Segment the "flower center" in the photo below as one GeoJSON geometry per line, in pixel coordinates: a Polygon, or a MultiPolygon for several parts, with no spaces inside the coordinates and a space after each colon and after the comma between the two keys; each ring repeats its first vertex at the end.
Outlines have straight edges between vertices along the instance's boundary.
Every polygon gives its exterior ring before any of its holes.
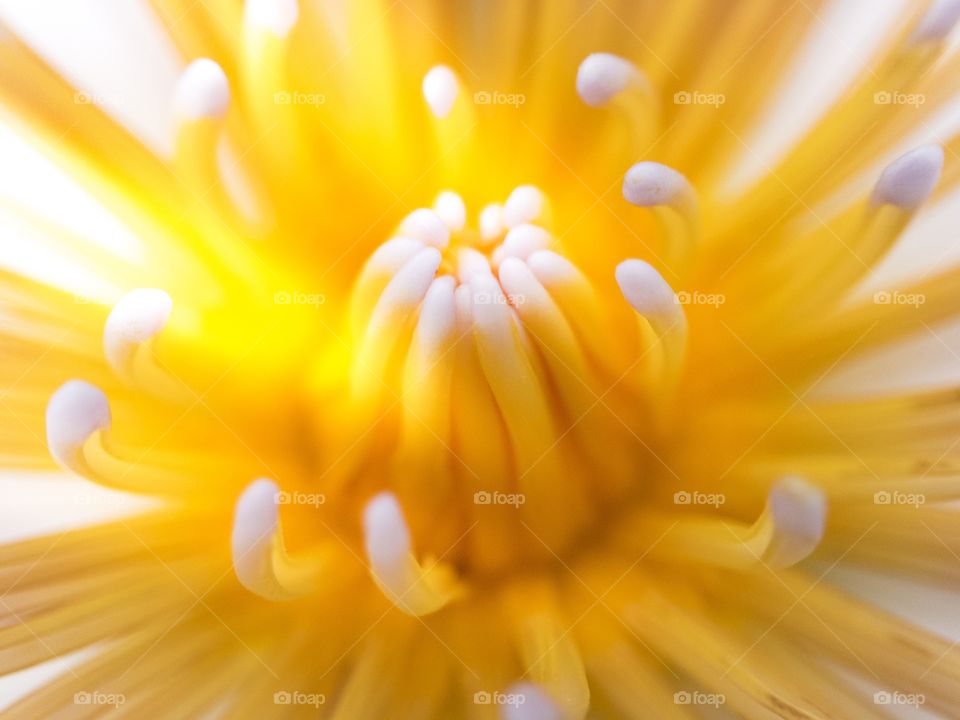
{"type": "MultiPolygon", "coordinates": [[[[485,206],[471,225],[463,202],[452,192],[441,193],[432,209],[415,210],[400,224],[396,234],[373,253],[354,286],[351,311],[354,358],[351,365],[349,417],[360,419],[345,441],[376,422],[379,431],[367,435],[369,464],[354,483],[394,493],[424,551],[450,556],[476,573],[497,572],[516,564],[543,561],[565,553],[605,506],[635,492],[646,458],[636,433],[655,424],[656,409],[648,390],[676,358],[663,348],[639,361],[620,325],[637,321],[625,302],[620,313],[611,311],[593,282],[564,256],[561,242],[549,231],[550,203],[536,187],[520,186],[502,203],[485,206]]],[[[656,321],[668,337],[670,319],[682,326],[682,312],[670,298],[661,304],[656,321]]]]}

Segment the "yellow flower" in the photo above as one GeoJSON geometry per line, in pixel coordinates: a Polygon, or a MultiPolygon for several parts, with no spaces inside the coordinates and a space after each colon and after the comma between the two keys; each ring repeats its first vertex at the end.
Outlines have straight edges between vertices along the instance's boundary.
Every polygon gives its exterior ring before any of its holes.
{"type": "Polygon", "coordinates": [[[750,156],[759,118],[827,4],[823,1],[529,2],[152,0],[185,63],[172,102],[175,130],[168,158],[151,150],[115,119],[107,101],[81,93],[14,34],[0,38],[0,93],[6,117],[136,234],[135,250],[82,242],[50,212],[19,212],[60,262],[4,270],[2,292],[2,458],[9,469],[61,467],[98,484],[152,499],[142,511],[2,546],[0,669],[5,675],[61,657],[70,662],[8,709],[9,717],[77,717],[114,710],[135,717],[507,718],[514,720],[695,717],[709,705],[743,718],[882,718],[893,705],[918,705],[947,718],[960,708],[960,654],[949,641],[839,587],[832,572],[858,564],[890,578],[955,582],[956,499],[957,390],[850,388],[839,372],[854,359],[934,329],[957,314],[956,269],[935,267],[916,279],[878,287],[878,266],[924,204],[956,188],[955,141],[930,142],[930,126],[956,90],[957,56],[944,52],[960,2],[913,3],[881,39],[869,64],[781,157],[738,186],[731,178],[750,156]]]}

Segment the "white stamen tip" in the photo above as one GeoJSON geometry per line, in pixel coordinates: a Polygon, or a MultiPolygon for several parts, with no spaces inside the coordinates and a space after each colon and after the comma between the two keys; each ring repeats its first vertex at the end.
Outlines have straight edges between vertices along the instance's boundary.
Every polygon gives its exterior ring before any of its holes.
{"type": "Polygon", "coordinates": [[[640,315],[652,319],[665,319],[675,316],[680,310],[675,293],[657,270],[643,260],[630,259],[620,263],[616,268],[615,275],[618,284],[626,300],[640,315]]]}
{"type": "Polygon", "coordinates": [[[647,207],[666,205],[677,207],[683,206],[692,202],[694,198],[693,190],[686,178],[674,169],[656,162],[646,161],[635,164],[627,171],[623,183],[623,197],[634,206],[647,207]]]}
{"type": "Polygon", "coordinates": [[[827,503],[824,493],[818,488],[799,478],[789,477],[777,482],[771,489],[767,504],[774,528],[771,543],[766,553],[768,562],[775,567],[787,567],[804,559],[815,549],[822,539],[825,529],[827,513],[827,503]]]}
{"type": "Polygon", "coordinates": [[[118,373],[125,374],[135,348],[155,336],[165,327],[172,308],[172,300],[165,290],[142,288],[133,290],[122,297],[116,304],[109,315],[104,328],[104,349],[107,361],[118,373]]]}
{"type": "Polygon", "coordinates": [[[174,109],[177,116],[189,120],[195,120],[207,118],[221,118],[226,114],[230,99],[229,83],[225,74],[217,63],[210,59],[202,58],[193,61],[182,73],[177,84],[174,97],[174,109]]]}
{"type": "Polygon", "coordinates": [[[543,193],[533,185],[523,185],[516,188],[512,191],[504,206],[503,215],[503,221],[507,228],[513,228],[521,224],[530,223],[542,217],[546,208],[546,199],[543,193]]]}
{"type": "Polygon", "coordinates": [[[71,380],[64,384],[51,396],[46,409],[46,426],[47,444],[52,456],[60,465],[83,475],[83,465],[80,453],[85,442],[96,431],[109,429],[111,422],[111,414],[107,398],[100,389],[86,382],[78,380],[71,380]]]}
{"type": "Polygon", "coordinates": [[[486,242],[490,242],[499,238],[503,233],[505,229],[504,216],[504,210],[502,205],[494,203],[483,208],[479,215],[478,221],[481,237],[486,242]]]}
{"type": "Polygon", "coordinates": [[[925,145],[910,151],[895,160],[885,168],[875,186],[872,196],[872,202],[877,205],[890,204],[906,210],[913,210],[919,207],[929,196],[938,182],[944,163],[944,150],[938,145],[925,145]]]}
{"type": "Polygon", "coordinates": [[[938,42],[943,40],[952,30],[960,18],[960,0],[934,0],[914,29],[911,35],[911,40],[915,43],[938,42]]]}
{"type": "Polygon", "coordinates": [[[503,250],[498,255],[499,261],[508,257],[515,257],[525,260],[533,253],[548,248],[552,238],[549,232],[538,226],[527,224],[522,224],[512,228],[507,234],[502,245],[498,250],[503,250]]]}
{"type": "Polygon", "coordinates": [[[245,12],[247,20],[255,26],[265,29],[280,38],[285,38],[297,22],[299,18],[299,11],[298,0],[246,0],[245,12]]]}
{"type": "Polygon", "coordinates": [[[590,55],[582,61],[577,72],[576,85],[578,94],[587,105],[598,108],[609,102],[613,97],[632,86],[636,87],[641,85],[643,77],[637,68],[629,61],[616,55],[605,53],[596,53],[590,55]]]}
{"type": "Polygon", "coordinates": [[[429,70],[424,77],[422,84],[422,91],[425,99],[432,113],[438,118],[442,119],[447,117],[451,111],[459,94],[460,88],[459,80],[452,69],[443,65],[437,65],[429,70]]]}
{"type": "Polygon", "coordinates": [[[501,706],[501,719],[506,720],[561,720],[562,715],[558,707],[538,685],[528,682],[518,682],[507,689],[504,696],[514,702],[504,702],[501,706]]]}
{"type": "Polygon", "coordinates": [[[278,525],[277,499],[279,494],[279,488],[273,481],[261,478],[249,484],[237,500],[231,537],[232,562],[239,582],[252,592],[263,595],[265,581],[272,577],[271,557],[275,531],[278,525]]]}
{"type": "Polygon", "coordinates": [[[410,213],[402,222],[399,228],[399,233],[403,236],[415,239],[441,250],[448,246],[450,238],[450,230],[443,218],[435,210],[420,208],[410,213]]]}
{"type": "Polygon", "coordinates": [[[398,570],[411,551],[411,538],[398,500],[392,493],[384,492],[372,498],[364,509],[363,518],[365,548],[370,563],[376,575],[383,577],[389,577],[398,570]]]}
{"type": "Polygon", "coordinates": [[[451,232],[459,232],[465,227],[467,213],[465,204],[460,195],[455,192],[447,190],[440,193],[434,201],[434,209],[447,226],[451,232]]]}

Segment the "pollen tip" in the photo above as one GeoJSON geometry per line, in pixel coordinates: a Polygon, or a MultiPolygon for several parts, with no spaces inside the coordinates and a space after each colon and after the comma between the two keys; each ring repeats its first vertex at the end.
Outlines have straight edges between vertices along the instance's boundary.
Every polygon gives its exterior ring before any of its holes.
{"type": "Polygon", "coordinates": [[[518,682],[507,689],[505,694],[507,701],[501,704],[501,719],[506,720],[561,720],[562,715],[558,706],[541,687],[534,683],[528,682],[518,682]]]}
{"type": "Polygon", "coordinates": [[[532,185],[522,185],[517,187],[512,191],[504,205],[503,214],[503,222],[509,230],[524,223],[530,223],[542,217],[546,208],[546,198],[540,189],[532,185]]]}
{"type": "Polygon", "coordinates": [[[277,500],[279,489],[276,483],[266,478],[260,478],[250,483],[242,492],[236,503],[231,541],[234,565],[243,583],[242,568],[246,566],[242,558],[251,555],[254,548],[270,540],[273,532],[276,528],[278,520],[277,500]]]}
{"type": "Polygon", "coordinates": [[[449,245],[450,237],[450,229],[436,210],[420,208],[411,212],[400,224],[399,231],[401,235],[414,239],[441,250],[445,249],[449,245]]]}
{"type": "Polygon", "coordinates": [[[514,257],[526,260],[533,253],[547,248],[552,240],[551,234],[539,226],[523,223],[510,229],[500,247],[500,261],[508,257],[514,257]]]}
{"type": "Polygon", "coordinates": [[[678,206],[690,202],[693,197],[693,190],[685,176],[668,166],[653,161],[643,161],[632,166],[625,175],[622,189],[624,198],[631,204],[641,207],[650,207],[662,205],[678,206]]]}
{"type": "Polygon", "coordinates": [[[363,512],[363,524],[366,551],[372,565],[378,569],[394,567],[404,559],[411,551],[411,537],[398,500],[394,494],[389,492],[383,492],[370,499],[363,512]]]}
{"type": "Polygon", "coordinates": [[[131,347],[147,341],[158,333],[165,327],[172,309],[172,299],[163,289],[141,288],[130,291],[115,304],[106,321],[104,332],[104,348],[107,359],[111,366],[120,371],[125,371],[131,347]]]}
{"type": "Polygon", "coordinates": [[[460,84],[456,74],[452,69],[444,65],[437,65],[430,69],[425,75],[422,82],[422,92],[429,107],[434,116],[440,119],[446,118],[452,110],[460,91],[460,84]]]}
{"type": "Polygon", "coordinates": [[[882,173],[874,188],[871,199],[874,205],[892,205],[905,210],[915,210],[929,197],[937,183],[944,164],[944,152],[942,146],[931,144],[916,148],[899,157],[887,166],[882,173]]]}
{"type": "Polygon", "coordinates": [[[111,414],[108,401],[103,391],[91,384],[80,380],[70,380],[63,385],[50,397],[46,409],[46,428],[47,444],[53,458],[61,465],[76,472],[81,472],[77,455],[86,441],[96,431],[109,429],[111,422],[111,414]]]}
{"type": "Polygon", "coordinates": [[[480,233],[482,240],[486,242],[492,242],[501,236],[505,229],[504,216],[504,210],[502,205],[497,203],[493,203],[484,207],[480,212],[478,221],[480,233]]]}
{"type": "Polygon", "coordinates": [[[770,562],[776,566],[785,567],[795,564],[809,555],[819,544],[824,534],[827,514],[827,503],[825,495],[820,489],[799,477],[786,477],[773,484],[768,497],[768,508],[773,520],[777,541],[770,547],[770,562]]]}
{"type": "Polygon", "coordinates": [[[576,89],[582,100],[591,107],[600,107],[606,104],[614,97],[632,85],[637,86],[641,81],[642,75],[633,63],[619,56],[607,53],[595,53],[586,57],[579,66],[576,79],[576,89]]]}
{"type": "Polygon", "coordinates": [[[436,198],[434,202],[434,210],[448,228],[450,232],[460,232],[465,227],[467,213],[465,204],[461,196],[453,191],[447,190],[440,193],[436,198]]]}
{"type": "Polygon", "coordinates": [[[637,259],[628,259],[618,265],[615,272],[615,277],[623,295],[636,312],[648,318],[667,318],[679,312],[676,295],[657,270],[647,262],[637,259]]]}
{"type": "Polygon", "coordinates": [[[229,106],[230,94],[228,79],[219,64],[207,58],[200,58],[191,62],[183,72],[178,80],[174,98],[175,114],[188,120],[195,120],[209,118],[218,119],[225,115],[229,106]]]}
{"type": "Polygon", "coordinates": [[[960,0],[934,0],[922,17],[911,34],[910,38],[913,43],[918,44],[932,42],[939,42],[945,39],[960,19],[960,0]]]}
{"type": "Polygon", "coordinates": [[[288,35],[299,19],[299,9],[298,0],[246,0],[245,10],[247,20],[257,27],[265,29],[280,38],[284,38],[288,35]]]}

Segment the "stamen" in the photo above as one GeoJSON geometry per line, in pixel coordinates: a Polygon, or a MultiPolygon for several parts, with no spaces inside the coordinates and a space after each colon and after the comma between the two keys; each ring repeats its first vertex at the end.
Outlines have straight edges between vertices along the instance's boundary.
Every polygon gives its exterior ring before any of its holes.
{"type": "Polygon", "coordinates": [[[910,37],[910,41],[915,44],[936,43],[943,41],[952,30],[960,18],[960,0],[934,0],[914,29],[910,37]]]}
{"type": "Polygon", "coordinates": [[[230,90],[226,75],[217,63],[207,58],[202,58],[193,61],[181,75],[176,88],[174,99],[175,115],[183,121],[194,121],[204,119],[221,119],[226,114],[230,100],[230,90]]]}
{"type": "Polygon", "coordinates": [[[384,492],[374,497],[367,505],[363,514],[364,542],[372,576],[379,588],[401,611],[414,616],[421,616],[437,611],[457,596],[459,592],[452,571],[444,566],[427,564],[422,567],[413,554],[411,537],[398,501],[392,493],[384,492]]]}
{"type": "Polygon", "coordinates": [[[616,152],[627,157],[635,157],[653,137],[658,121],[659,109],[656,97],[646,76],[629,60],[607,53],[595,53],[584,59],[578,69],[575,87],[582,100],[591,107],[608,107],[624,118],[624,126],[619,134],[609,131],[599,134],[606,147],[599,152],[616,152]]]}
{"type": "MultiPolygon", "coordinates": [[[[389,282],[403,266],[425,247],[423,236],[436,240],[442,237],[447,237],[445,228],[439,218],[435,218],[436,224],[441,230],[435,233],[430,230],[416,229],[420,222],[414,223],[411,235],[418,234],[420,238],[410,237],[394,237],[383,244],[371,255],[357,279],[351,298],[351,327],[355,337],[363,337],[370,315],[378,300],[389,282]]],[[[436,246],[434,241],[428,244],[436,246]]],[[[423,211],[432,215],[431,211],[423,211]]]]}
{"type": "Polygon", "coordinates": [[[46,425],[47,445],[53,457],[62,467],[90,480],[118,489],[146,494],[166,494],[182,492],[186,488],[196,489],[192,479],[177,471],[148,465],[141,454],[132,462],[117,456],[114,449],[109,446],[109,433],[111,425],[111,412],[106,396],[99,388],[81,380],[71,380],[64,384],[51,396],[46,409],[46,425]]]}
{"type": "Polygon", "coordinates": [[[563,716],[559,708],[538,685],[528,682],[519,682],[509,687],[505,692],[508,701],[501,706],[501,717],[505,720],[562,720],[563,716]]]}
{"type": "Polygon", "coordinates": [[[494,266],[499,266],[507,257],[514,257],[525,260],[535,252],[547,249],[552,240],[552,236],[544,229],[535,225],[522,224],[512,228],[507,234],[501,246],[495,249],[492,258],[494,266]]]}
{"type": "Polygon", "coordinates": [[[537,188],[531,185],[522,185],[513,190],[505,203],[503,211],[503,221],[507,229],[511,229],[522,224],[531,223],[538,221],[545,225],[549,214],[549,206],[545,195],[537,188]]]}
{"type": "Polygon", "coordinates": [[[699,231],[698,205],[695,191],[685,177],[674,169],[658,163],[646,161],[636,164],[629,169],[624,178],[623,187],[623,197],[633,205],[651,209],[661,229],[665,242],[668,259],[680,266],[686,263],[698,239],[699,231]]]}
{"type": "Polygon", "coordinates": [[[914,149],[899,157],[886,167],[875,186],[871,199],[875,205],[889,204],[904,210],[916,210],[931,194],[939,179],[944,164],[944,150],[938,145],[927,145],[914,149]]]}
{"type": "Polygon", "coordinates": [[[62,466],[79,475],[88,477],[92,474],[83,455],[83,448],[88,439],[97,432],[110,430],[111,414],[107,398],[99,388],[80,380],[71,380],[64,384],[51,397],[46,408],[46,423],[47,445],[54,459],[62,466]]]}
{"type": "Polygon", "coordinates": [[[297,22],[299,17],[299,9],[297,0],[246,0],[245,11],[246,20],[254,26],[270,32],[278,38],[285,38],[297,22]]]}
{"type": "Polygon", "coordinates": [[[478,274],[487,275],[491,275],[492,271],[490,263],[486,255],[472,248],[461,248],[457,255],[457,277],[461,283],[469,283],[472,277],[478,274]]]}
{"type": "Polygon", "coordinates": [[[167,372],[158,367],[153,357],[155,339],[166,326],[172,309],[172,300],[164,290],[143,288],[131,291],[120,299],[109,314],[104,328],[103,345],[107,362],[120,378],[126,382],[156,391],[181,393],[185,390],[182,384],[172,379],[167,372]]]}
{"type": "Polygon", "coordinates": [[[611,343],[606,347],[594,342],[598,328],[609,329],[609,314],[604,307],[595,288],[585,274],[575,265],[561,255],[550,250],[542,250],[529,255],[526,263],[537,279],[548,291],[573,327],[582,345],[598,366],[604,368],[615,378],[622,373],[623,361],[627,360],[620,343],[611,343]]]}
{"type": "Polygon", "coordinates": [[[315,550],[296,558],[288,556],[284,545],[278,510],[279,488],[272,480],[258,479],[251,483],[238,498],[235,510],[231,541],[233,567],[239,582],[250,591],[268,600],[279,601],[289,600],[316,592],[320,587],[324,572],[328,568],[331,548],[315,550]]]}
{"type": "Polygon", "coordinates": [[[446,118],[452,110],[460,91],[460,85],[459,80],[452,69],[444,65],[437,65],[429,70],[424,77],[422,84],[422,91],[425,99],[433,114],[440,119],[446,118]]]}
{"type": "Polygon", "coordinates": [[[434,209],[452,233],[460,232],[465,227],[467,214],[465,204],[460,195],[452,191],[444,191],[438,195],[434,203],[434,209]]]}
{"type": "MultiPolygon", "coordinates": [[[[774,484],[769,493],[765,510],[751,526],[741,522],[708,517],[674,520],[662,517],[638,521],[646,525],[644,533],[663,533],[663,537],[651,554],[673,557],[681,556],[689,560],[738,569],[747,569],[761,563],[777,568],[789,567],[808,557],[822,540],[825,528],[827,511],[826,497],[820,489],[799,478],[785,478],[774,484]]],[[[628,531],[633,541],[638,539],[628,531]]]]}
{"type": "Polygon", "coordinates": [[[600,107],[606,104],[617,95],[629,89],[649,91],[649,85],[641,72],[630,61],[610,53],[594,53],[584,59],[578,69],[576,81],[577,92],[585,103],[592,107],[600,107]]]}
{"type": "Polygon", "coordinates": [[[677,381],[686,350],[687,326],[685,314],[674,292],[653,267],[644,261],[632,259],[618,265],[615,273],[617,282],[625,298],[635,311],[647,321],[648,326],[641,324],[641,339],[646,347],[659,345],[659,351],[650,351],[643,366],[647,376],[646,382],[670,390],[677,381]]]}
{"type": "Polygon", "coordinates": [[[441,252],[435,248],[427,246],[401,268],[386,287],[373,310],[359,354],[353,365],[353,385],[359,396],[369,398],[380,394],[391,354],[397,339],[405,330],[433,281],[441,262],[441,252]]]}
{"type": "Polygon", "coordinates": [[[486,243],[491,243],[499,239],[503,234],[506,228],[504,218],[504,209],[502,205],[494,203],[484,207],[480,213],[478,222],[480,231],[481,239],[486,243]]]}
{"type": "Polygon", "coordinates": [[[410,213],[401,223],[398,230],[400,235],[417,239],[426,244],[444,250],[448,246],[450,238],[450,228],[438,211],[424,208],[420,208],[410,213]]]}

